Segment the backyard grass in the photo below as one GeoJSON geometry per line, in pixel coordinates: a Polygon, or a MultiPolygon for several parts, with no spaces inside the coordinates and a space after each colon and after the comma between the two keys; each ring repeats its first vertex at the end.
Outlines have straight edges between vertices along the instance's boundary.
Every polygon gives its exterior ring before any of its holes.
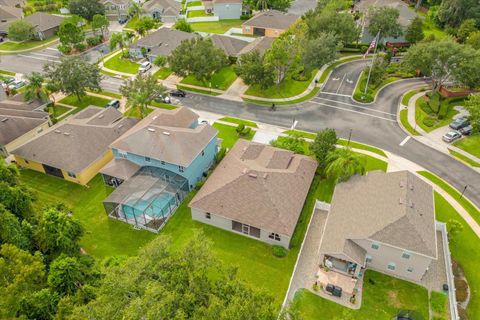
{"type": "Polygon", "coordinates": [[[55,118],[57,118],[61,116],[72,109],[69,108],[61,105],[54,105],[56,106],[51,107],[53,106],[48,107],[48,111],[51,116],[55,118]]]}
{"type": "Polygon", "coordinates": [[[140,64],[131,61],[126,59],[122,59],[121,56],[121,52],[119,52],[119,53],[115,55],[108,60],[104,62],[104,67],[105,67],[112,70],[124,73],[126,73],[134,75],[138,73],[138,71],[140,64]]]}
{"type": "Polygon", "coordinates": [[[424,319],[428,319],[428,293],[426,289],[416,284],[402,280],[377,272],[370,270],[366,270],[364,279],[362,304],[360,310],[353,310],[342,306],[334,302],[322,298],[304,289],[297,292],[295,296],[295,300],[298,304],[299,310],[304,319],[329,320],[340,320],[361,319],[376,320],[393,319],[401,309],[417,311],[424,319]]]}
{"type": "Polygon", "coordinates": [[[91,105],[97,106],[100,107],[104,107],[111,101],[108,99],[102,98],[100,97],[87,95],[81,98],[83,99],[79,100],[78,100],[76,96],[72,95],[70,95],[57,102],[64,104],[76,107],[75,113],[91,105]]]}
{"type": "Polygon", "coordinates": [[[219,120],[236,124],[242,124],[246,126],[257,128],[258,127],[256,123],[252,121],[242,119],[231,117],[223,117],[219,119],[219,120]]]}
{"type": "Polygon", "coordinates": [[[473,155],[478,158],[480,158],[480,134],[476,134],[468,137],[464,137],[464,138],[454,143],[454,147],[455,146],[473,155]]]}
{"type": "Polygon", "coordinates": [[[162,67],[164,68],[161,68],[153,74],[157,79],[163,80],[165,79],[172,74],[172,70],[166,67],[162,67]]]}
{"type": "MultiPolygon", "coordinates": [[[[315,87],[311,92],[304,96],[300,98],[292,100],[286,101],[276,101],[275,104],[278,105],[289,105],[303,102],[309,100],[315,96],[316,96],[320,89],[319,87],[315,87]]],[[[248,102],[263,105],[270,105],[273,103],[270,101],[260,100],[256,99],[242,98],[245,102],[248,102]]]]}
{"type": "Polygon", "coordinates": [[[236,126],[232,126],[224,124],[218,123],[214,123],[213,126],[215,128],[219,131],[218,134],[218,138],[222,139],[222,147],[226,148],[231,149],[238,139],[243,138],[241,139],[251,140],[255,134],[255,130],[252,129],[248,135],[244,136],[239,136],[236,131],[236,126]]]}
{"type": "Polygon", "coordinates": [[[304,92],[308,87],[313,80],[317,70],[314,70],[308,79],[304,81],[300,81],[289,78],[284,79],[278,86],[274,85],[266,89],[261,89],[259,85],[254,85],[249,87],[244,94],[246,95],[265,98],[287,98],[295,96],[300,94],[304,92]]]}
{"type": "Polygon", "coordinates": [[[480,167],[480,163],[477,162],[467,157],[460,153],[450,149],[448,149],[449,153],[456,158],[474,167],[480,167]]]}
{"type": "Polygon", "coordinates": [[[49,42],[50,42],[55,40],[59,38],[55,36],[41,41],[33,40],[28,41],[18,42],[7,41],[0,44],[0,50],[10,51],[27,50],[40,46],[44,45],[49,42]]]}
{"type": "Polygon", "coordinates": [[[196,79],[194,75],[190,75],[184,78],[181,82],[183,84],[193,85],[208,88],[216,89],[223,90],[227,90],[237,77],[237,76],[233,69],[233,66],[227,66],[214,73],[210,81],[210,82],[205,81],[196,79]]]}
{"type": "Polygon", "coordinates": [[[178,84],[176,85],[178,89],[182,89],[183,90],[192,92],[197,93],[210,95],[214,96],[218,96],[221,94],[219,93],[210,91],[209,89],[205,90],[183,86],[178,84]]]}
{"type": "Polygon", "coordinates": [[[187,16],[189,18],[202,17],[206,17],[213,16],[213,13],[208,13],[204,11],[206,10],[189,10],[187,16]]]}
{"type": "Polygon", "coordinates": [[[413,128],[410,124],[408,120],[408,110],[406,109],[402,109],[400,112],[400,119],[401,123],[406,130],[411,134],[415,136],[417,136],[421,134],[413,128]]]}
{"type": "Polygon", "coordinates": [[[212,22],[198,22],[190,23],[195,32],[206,32],[211,33],[222,34],[232,28],[241,28],[241,26],[244,21],[239,19],[232,20],[223,20],[212,22]]]}

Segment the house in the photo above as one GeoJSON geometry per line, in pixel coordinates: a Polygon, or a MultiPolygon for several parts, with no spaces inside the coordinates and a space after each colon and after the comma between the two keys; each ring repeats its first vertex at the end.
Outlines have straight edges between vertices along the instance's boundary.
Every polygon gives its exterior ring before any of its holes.
{"type": "MultiPolygon", "coordinates": [[[[25,17],[24,20],[28,22],[32,25],[33,29],[33,37],[38,40],[42,40],[50,38],[54,36],[58,31],[61,22],[66,18],[61,16],[51,14],[43,12],[36,12],[31,15],[25,17]]],[[[10,25],[14,20],[0,23],[0,35],[4,36],[8,35],[8,29],[10,25]]]]}
{"type": "Polygon", "coordinates": [[[38,171],[80,184],[85,185],[96,175],[101,168],[113,158],[112,151],[107,147],[135,124],[137,120],[130,118],[123,118],[122,113],[114,108],[103,108],[90,106],[69,119],[51,127],[24,144],[11,151],[17,163],[21,167],[38,171]]]}
{"type": "Polygon", "coordinates": [[[288,248],[317,167],[317,162],[309,157],[295,154],[289,151],[262,144],[240,139],[223,159],[197,194],[189,204],[192,212],[192,219],[271,244],[278,245],[288,248]]]}
{"type": "Polygon", "coordinates": [[[213,12],[215,16],[218,16],[219,20],[224,20],[239,19],[242,14],[243,0],[212,0],[210,1],[203,1],[203,4],[206,10],[210,12],[213,12]]]}
{"type": "Polygon", "coordinates": [[[240,55],[253,51],[257,51],[262,54],[266,51],[272,47],[273,42],[276,38],[267,37],[263,36],[265,37],[258,37],[253,41],[249,43],[243,48],[241,50],[238,55],[240,55]]]}
{"type": "Polygon", "coordinates": [[[419,283],[433,261],[437,259],[437,240],[433,192],[432,187],[411,172],[405,171],[386,173],[379,171],[373,171],[364,176],[356,176],[336,186],[324,228],[319,250],[321,264],[329,270],[355,278],[361,278],[365,268],[369,268],[404,279],[419,283]]]}
{"type": "Polygon", "coordinates": [[[178,30],[163,27],[140,39],[129,46],[130,55],[138,59],[146,57],[152,62],[155,58],[160,55],[165,57],[170,55],[171,53],[182,41],[193,38],[197,35],[178,30]]]}
{"type": "Polygon", "coordinates": [[[132,0],[101,0],[100,2],[104,5],[105,9],[105,16],[110,20],[115,20],[128,17],[128,11],[130,7],[132,4],[132,0]]]}
{"type": "Polygon", "coordinates": [[[11,151],[26,142],[32,139],[50,126],[49,114],[43,110],[47,104],[36,100],[28,102],[23,102],[23,96],[19,95],[22,100],[13,99],[0,101],[0,155],[3,157],[8,157],[11,151]]]}
{"type": "Polygon", "coordinates": [[[18,7],[4,5],[0,4],[0,22],[2,23],[20,19],[23,18],[23,9],[18,7]]]}
{"type": "Polygon", "coordinates": [[[264,11],[257,14],[242,24],[242,32],[244,35],[265,36],[274,38],[278,37],[300,18],[300,16],[275,10],[271,10],[267,11],[264,11]]]}
{"type": "Polygon", "coordinates": [[[174,23],[178,18],[181,13],[182,9],[181,3],[174,0],[150,0],[145,2],[142,6],[144,12],[143,14],[150,17],[154,19],[158,19],[166,23],[174,23]]]}
{"type": "Polygon", "coordinates": [[[7,6],[19,8],[23,8],[25,5],[26,1],[24,0],[0,0],[0,5],[5,6],[7,6]]]}
{"type": "Polygon", "coordinates": [[[215,34],[210,37],[212,41],[214,46],[223,50],[225,54],[229,57],[238,57],[243,48],[245,48],[249,43],[249,42],[236,38],[228,36],[215,34]]]}
{"type": "Polygon", "coordinates": [[[173,110],[157,109],[120,137],[110,145],[115,158],[101,170],[105,183],[116,188],[114,192],[104,201],[105,210],[110,217],[124,221],[137,227],[156,232],[161,228],[189,192],[206,176],[209,169],[214,162],[218,147],[217,130],[207,124],[199,124],[197,114],[185,107],[180,107],[173,110]]]}

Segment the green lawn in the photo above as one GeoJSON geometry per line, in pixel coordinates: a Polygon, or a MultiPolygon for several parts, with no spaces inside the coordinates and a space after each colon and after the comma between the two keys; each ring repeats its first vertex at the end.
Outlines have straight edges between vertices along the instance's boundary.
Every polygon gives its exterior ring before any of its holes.
{"type": "Polygon", "coordinates": [[[78,100],[76,96],[72,95],[70,95],[57,102],[62,103],[68,105],[77,107],[77,109],[73,112],[77,112],[91,105],[97,106],[100,107],[105,107],[110,101],[109,99],[93,96],[88,95],[84,96],[81,100],[78,100]]]}
{"type": "Polygon", "coordinates": [[[161,68],[153,74],[158,79],[163,80],[165,79],[172,74],[172,70],[166,67],[162,67],[164,68],[161,68]]]}
{"type": "MultiPolygon", "coordinates": [[[[309,100],[315,96],[316,96],[320,89],[319,87],[315,87],[311,92],[304,96],[300,98],[288,101],[278,101],[274,103],[277,105],[289,105],[303,102],[309,100]]],[[[269,101],[245,98],[241,98],[246,102],[248,102],[263,105],[270,105],[273,103],[269,101]]]]}
{"type": "Polygon", "coordinates": [[[121,56],[121,51],[120,53],[114,56],[105,62],[104,65],[106,68],[120,72],[127,73],[134,75],[138,73],[138,68],[139,70],[140,64],[136,63],[126,59],[122,59],[121,56]]]}
{"type": "Polygon", "coordinates": [[[4,70],[0,70],[0,74],[2,75],[15,76],[16,74],[15,72],[4,70]]]}
{"type": "Polygon", "coordinates": [[[50,42],[55,40],[59,38],[55,36],[56,37],[54,37],[39,41],[33,40],[29,41],[17,42],[13,42],[7,41],[0,44],[0,50],[10,51],[25,50],[31,49],[40,46],[44,45],[49,42],[50,42]]]}
{"type": "Polygon", "coordinates": [[[186,84],[199,86],[209,88],[215,89],[224,90],[228,89],[233,82],[234,82],[237,77],[233,69],[233,66],[227,66],[214,73],[212,77],[210,82],[206,81],[202,81],[195,78],[194,75],[190,75],[184,78],[181,82],[182,84],[186,84]]]}
{"type": "Polygon", "coordinates": [[[421,134],[413,128],[408,121],[408,110],[406,109],[402,109],[400,112],[400,120],[404,128],[411,134],[415,136],[417,136],[421,134]]]}
{"type": "Polygon", "coordinates": [[[87,92],[95,93],[106,96],[111,97],[117,99],[121,99],[122,97],[122,95],[121,94],[108,91],[92,91],[87,89],[87,92]]]}
{"type": "Polygon", "coordinates": [[[368,73],[362,71],[359,81],[358,81],[353,95],[353,99],[360,102],[366,103],[373,102],[377,93],[381,89],[386,85],[390,83],[402,79],[399,77],[393,76],[387,77],[380,83],[377,85],[373,85],[369,83],[366,94],[365,92],[365,88],[367,80],[368,73]]]}
{"type": "Polygon", "coordinates": [[[477,162],[467,157],[460,153],[450,149],[448,149],[449,153],[453,156],[466,163],[474,167],[480,167],[480,163],[477,162]]]}
{"type": "Polygon", "coordinates": [[[322,298],[306,290],[299,291],[295,296],[295,300],[298,304],[301,315],[306,319],[327,320],[344,320],[357,319],[380,320],[393,319],[400,309],[414,310],[420,313],[423,319],[428,319],[428,293],[426,289],[418,285],[370,270],[366,270],[364,280],[362,304],[360,310],[353,310],[342,306],[334,302],[322,298]]]}
{"type": "Polygon", "coordinates": [[[204,10],[189,10],[187,16],[189,18],[202,17],[206,17],[213,16],[213,13],[208,13],[204,10]]]}
{"type": "Polygon", "coordinates": [[[434,35],[436,39],[440,39],[444,38],[448,36],[447,33],[433,22],[428,15],[419,10],[420,11],[417,11],[418,14],[424,17],[423,24],[423,32],[425,36],[426,37],[432,35],[434,35]]]}
{"type": "Polygon", "coordinates": [[[465,103],[462,101],[458,101],[458,98],[453,98],[446,99],[441,102],[446,107],[448,111],[443,119],[439,119],[436,115],[429,115],[426,110],[429,110],[429,108],[423,96],[416,100],[415,105],[415,118],[417,123],[425,132],[430,132],[438,128],[448,125],[452,121],[454,116],[459,112],[453,109],[454,106],[461,106],[465,103]]]}
{"type": "Polygon", "coordinates": [[[69,111],[71,110],[70,108],[60,105],[56,105],[53,107],[48,107],[48,110],[49,114],[55,118],[57,118],[69,111]]]}
{"type": "Polygon", "coordinates": [[[430,304],[433,316],[433,320],[438,319],[449,319],[449,312],[448,297],[446,293],[433,291],[430,294],[430,304]]]}
{"type": "Polygon", "coordinates": [[[232,28],[241,28],[241,26],[244,21],[239,19],[233,20],[222,20],[214,22],[198,22],[190,23],[195,32],[204,32],[222,34],[232,28]]]}
{"type": "Polygon", "coordinates": [[[401,103],[406,106],[408,106],[408,104],[412,96],[420,92],[419,90],[412,90],[403,95],[401,103]]]}
{"type": "MultiPolygon", "coordinates": [[[[300,94],[304,92],[308,87],[316,74],[317,70],[314,70],[311,74],[310,78],[304,81],[299,81],[287,78],[282,81],[279,86],[274,85],[266,89],[262,89],[257,85],[250,86],[246,91],[245,94],[246,95],[265,98],[287,98],[295,96],[300,94]]],[[[292,101],[288,103],[293,103],[292,101]]]]}
{"type": "Polygon", "coordinates": [[[203,5],[202,1],[191,1],[193,2],[189,2],[187,5],[187,7],[201,6],[203,5]]]}
{"type": "Polygon", "coordinates": [[[252,129],[250,133],[246,136],[239,136],[236,131],[236,126],[232,126],[224,124],[218,123],[214,123],[213,126],[215,128],[219,131],[218,134],[218,138],[222,139],[222,147],[226,148],[231,149],[236,142],[239,138],[250,140],[252,139],[256,131],[252,129]]]}
{"type": "Polygon", "coordinates": [[[136,28],[135,27],[136,22],[137,23],[139,19],[138,17],[133,17],[135,18],[131,18],[125,25],[125,28],[132,29],[136,28]]]}
{"type": "Polygon", "coordinates": [[[243,124],[246,126],[257,128],[258,127],[256,123],[252,121],[242,119],[231,117],[223,117],[219,119],[219,120],[236,124],[243,124]]]}
{"type": "Polygon", "coordinates": [[[455,146],[479,158],[480,158],[480,134],[476,134],[468,137],[466,137],[454,143],[455,146]]]}

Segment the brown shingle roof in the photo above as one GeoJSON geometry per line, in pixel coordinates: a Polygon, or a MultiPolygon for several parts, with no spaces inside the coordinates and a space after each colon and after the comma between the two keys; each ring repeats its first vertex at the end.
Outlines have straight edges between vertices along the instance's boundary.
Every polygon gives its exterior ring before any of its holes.
{"type": "Polygon", "coordinates": [[[259,37],[254,40],[244,47],[239,53],[239,55],[250,52],[256,50],[260,52],[262,54],[267,50],[271,48],[272,44],[275,39],[270,37],[259,37]]]}
{"type": "Polygon", "coordinates": [[[157,109],[151,113],[125,134],[111,144],[112,149],[113,148],[158,160],[187,167],[201,152],[217,134],[217,130],[207,124],[198,125],[195,129],[191,125],[197,121],[198,115],[186,107],[181,107],[173,110],[157,109]]]}
{"type": "MultiPolygon", "coordinates": [[[[333,197],[331,207],[321,245],[320,252],[326,254],[331,253],[343,253],[353,258],[361,256],[361,252],[351,246],[346,248],[347,242],[362,239],[377,241],[435,258],[437,257],[433,195],[431,186],[413,174],[407,171],[388,173],[376,171],[370,173],[363,177],[355,176],[348,181],[337,185],[333,197]]],[[[357,262],[363,263],[364,259],[357,262]]]]}
{"type": "Polygon", "coordinates": [[[298,15],[296,15],[275,10],[268,10],[270,11],[265,11],[258,14],[249,19],[241,25],[262,28],[269,28],[274,29],[285,30],[289,28],[294,22],[300,18],[298,15]]]}
{"type": "Polygon", "coordinates": [[[232,37],[221,35],[216,34],[211,36],[212,41],[215,47],[219,48],[223,50],[227,56],[234,57],[238,56],[242,49],[249,44],[247,41],[242,40],[232,37]]]}
{"type": "Polygon", "coordinates": [[[73,172],[78,173],[82,171],[104,155],[108,151],[108,147],[111,143],[134,125],[138,121],[131,118],[123,118],[121,113],[113,108],[108,108],[115,110],[117,117],[108,123],[96,124],[88,124],[95,118],[99,118],[104,114],[112,112],[111,110],[90,106],[75,116],[64,122],[58,124],[11,152],[12,154],[17,155],[25,159],[34,161],[73,172]]]}
{"type": "Polygon", "coordinates": [[[149,54],[156,55],[162,55],[167,56],[184,40],[193,38],[196,36],[195,34],[168,28],[163,27],[145,37],[140,39],[136,42],[131,45],[130,44],[130,48],[139,48],[143,47],[148,48],[152,48],[149,54]]]}
{"type": "Polygon", "coordinates": [[[124,159],[118,159],[114,158],[100,170],[100,173],[121,179],[126,180],[133,176],[140,168],[140,166],[128,160],[124,159]]]}
{"type": "Polygon", "coordinates": [[[201,189],[189,204],[190,208],[197,208],[226,218],[288,236],[292,236],[317,167],[317,162],[306,156],[296,155],[291,152],[269,146],[240,139],[217,167],[201,189]]]}

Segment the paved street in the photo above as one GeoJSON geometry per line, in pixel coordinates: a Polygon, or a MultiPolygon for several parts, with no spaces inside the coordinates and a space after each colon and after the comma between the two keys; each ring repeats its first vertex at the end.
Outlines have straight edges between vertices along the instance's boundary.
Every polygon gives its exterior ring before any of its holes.
{"type": "Polygon", "coordinates": [[[316,0],[295,0],[292,4],[290,8],[288,10],[289,13],[297,14],[298,15],[302,15],[306,12],[311,9],[314,9],[316,6],[316,0]]]}

